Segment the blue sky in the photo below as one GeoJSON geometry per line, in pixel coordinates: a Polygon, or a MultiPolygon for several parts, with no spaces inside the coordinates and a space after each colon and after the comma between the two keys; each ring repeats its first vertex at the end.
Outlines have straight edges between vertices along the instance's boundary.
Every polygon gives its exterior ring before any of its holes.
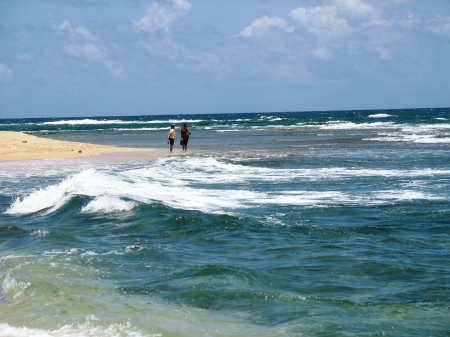
{"type": "Polygon", "coordinates": [[[450,1],[443,0],[163,0],[0,0],[0,118],[138,115],[161,114],[219,113],[408,108],[423,107],[450,107],[450,1]]]}

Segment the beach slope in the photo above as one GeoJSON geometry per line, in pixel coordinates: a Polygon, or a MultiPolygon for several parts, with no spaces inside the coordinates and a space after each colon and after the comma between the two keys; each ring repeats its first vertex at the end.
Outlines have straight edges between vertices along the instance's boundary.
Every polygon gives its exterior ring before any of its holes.
{"type": "Polygon", "coordinates": [[[94,155],[104,153],[137,152],[150,152],[152,149],[118,147],[76,142],[54,140],[35,136],[19,132],[4,131],[0,133],[0,160],[25,160],[40,159],[63,158],[73,158],[94,155]]]}

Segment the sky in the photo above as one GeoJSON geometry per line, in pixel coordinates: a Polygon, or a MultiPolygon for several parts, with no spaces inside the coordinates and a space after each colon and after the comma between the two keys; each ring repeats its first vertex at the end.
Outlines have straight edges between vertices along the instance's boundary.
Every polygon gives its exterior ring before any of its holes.
{"type": "Polygon", "coordinates": [[[450,0],[129,0],[0,0],[0,118],[112,116],[208,113],[227,113],[422,108],[450,107],[450,0]]]}

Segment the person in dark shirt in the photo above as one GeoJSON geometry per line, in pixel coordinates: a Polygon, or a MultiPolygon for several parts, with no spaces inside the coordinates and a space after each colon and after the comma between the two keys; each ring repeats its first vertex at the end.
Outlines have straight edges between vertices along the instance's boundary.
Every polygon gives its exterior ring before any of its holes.
{"type": "Polygon", "coordinates": [[[187,151],[187,146],[189,138],[189,137],[191,134],[188,129],[188,125],[186,124],[185,123],[183,127],[181,130],[181,141],[182,149],[183,151],[187,151]]]}

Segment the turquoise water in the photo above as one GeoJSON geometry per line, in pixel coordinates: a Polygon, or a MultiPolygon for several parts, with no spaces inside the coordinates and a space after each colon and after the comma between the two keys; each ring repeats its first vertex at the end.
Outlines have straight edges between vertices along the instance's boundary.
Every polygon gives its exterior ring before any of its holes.
{"type": "Polygon", "coordinates": [[[450,333],[450,109],[415,109],[405,110],[267,113],[255,114],[152,116],[0,120],[0,130],[24,131],[41,137],[123,146],[156,148],[159,158],[110,154],[83,158],[0,162],[0,336],[444,336],[450,333]],[[176,144],[174,154],[169,156],[166,141],[171,122],[177,124],[177,133],[186,121],[192,134],[186,154],[176,144]]]}

